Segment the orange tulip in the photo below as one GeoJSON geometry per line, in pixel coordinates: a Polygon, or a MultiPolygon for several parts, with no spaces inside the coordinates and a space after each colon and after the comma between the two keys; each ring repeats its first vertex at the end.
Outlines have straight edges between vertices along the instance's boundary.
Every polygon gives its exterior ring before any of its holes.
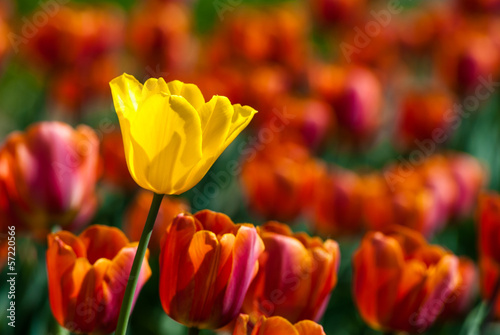
{"type": "MultiPolygon", "coordinates": [[[[149,249],[153,252],[158,252],[160,249],[161,238],[170,225],[172,221],[178,214],[188,212],[190,211],[190,207],[185,199],[165,196],[162,200],[149,244],[149,249]]],[[[143,230],[153,198],[153,193],[145,190],[140,190],[130,205],[126,213],[126,219],[124,229],[127,236],[132,240],[139,240],[143,230]]]]}
{"type": "Polygon", "coordinates": [[[35,236],[44,238],[52,225],[57,224],[69,230],[76,229],[87,223],[93,216],[97,202],[95,191],[95,185],[98,167],[98,139],[94,131],[89,127],[82,125],[73,130],[69,125],[59,122],[42,122],[29,127],[25,133],[15,132],[8,137],[4,145],[0,150],[0,178],[5,186],[7,201],[12,220],[30,229],[35,236]]]}
{"type": "Polygon", "coordinates": [[[338,244],[332,240],[323,241],[316,237],[310,237],[304,233],[293,234],[288,226],[275,222],[270,222],[258,228],[266,249],[259,259],[259,271],[248,292],[243,305],[242,311],[250,315],[254,323],[260,316],[281,316],[292,322],[296,322],[308,319],[318,321],[322,316],[328,303],[331,292],[337,283],[337,272],[340,260],[340,255],[338,244]]]}
{"type": "Polygon", "coordinates": [[[191,32],[192,21],[188,6],[179,1],[162,3],[149,1],[140,3],[132,12],[129,25],[130,29],[127,37],[128,43],[135,57],[142,63],[141,69],[148,77],[165,77],[169,75],[175,76],[180,73],[184,73],[192,68],[195,60],[196,44],[191,32]]]}
{"type": "Polygon", "coordinates": [[[362,212],[362,194],[366,187],[358,175],[348,170],[337,169],[319,179],[318,177],[316,189],[313,198],[313,215],[314,227],[320,234],[325,236],[345,234],[354,234],[358,233],[363,229],[362,212]]]}
{"type": "Polygon", "coordinates": [[[500,294],[497,292],[500,278],[500,196],[496,193],[489,193],[481,196],[479,202],[479,215],[478,219],[479,231],[479,254],[480,258],[479,262],[481,281],[481,292],[484,299],[492,299],[493,295],[496,294],[496,300],[493,305],[495,318],[500,318],[500,294]]]}
{"type": "Polygon", "coordinates": [[[249,320],[249,315],[240,314],[237,319],[233,334],[234,335],[326,335],[321,325],[309,320],[303,320],[293,325],[288,321],[281,317],[273,317],[267,318],[262,316],[258,321],[250,332],[248,324],[249,320]]]}
{"type": "Polygon", "coordinates": [[[424,90],[412,89],[404,93],[398,115],[399,119],[397,133],[398,142],[405,147],[414,148],[421,148],[422,144],[420,143],[431,142],[435,146],[444,142],[451,137],[454,123],[449,121],[450,117],[454,118],[459,116],[453,113],[453,108],[454,100],[453,96],[444,90],[433,87],[429,87],[424,90]]]}
{"type": "Polygon", "coordinates": [[[438,246],[428,245],[421,234],[400,226],[391,226],[386,233],[378,232],[370,232],[365,235],[358,250],[354,253],[353,264],[353,291],[355,302],[362,317],[371,327],[379,330],[392,331],[423,332],[433,323],[450,299],[460,283],[459,262],[458,258],[438,246]]]}
{"type": "Polygon", "coordinates": [[[313,191],[314,181],[319,170],[318,162],[314,161],[305,147],[289,141],[285,142],[275,141],[259,151],[253,150],[242,166],[241,179],[248,199],[249,205],[255,212],[268,219],[291,221],[298,217],[302,212],[305,206],[310,200],[313,191]]]}
{"type": "Polygon", "coordinates": [[[229,217],[221,213],[205,210],[192,215],[179,214],[164,234],[160,256],[160,278],[159,293],[163,308],[170,317],[186,326],[204,329],[217,329],[231,322],[239,312],[248,288],[258,269],[258,259],[264,248],[262,241],[253,226],[246,224],[234,224],[229,217]]]}
{"type": "MultiPolygon", "coordinates": [[[[137,249],[137,243],[131,243],[119,229],[112,227],[95,225],[86,229],[78,237],[67,231],[62,231],[48,235],[48,248],[46,256],[49,287],[49,296],[52,312],[59,324],[73,332],[80,333],[109,333],[114,331],[117,324],[119,312],[135,254],[137,249]]],[[[137,297],[139,291],[152,274],[147,259],[142,266],[138,281],[137,297]]]]}

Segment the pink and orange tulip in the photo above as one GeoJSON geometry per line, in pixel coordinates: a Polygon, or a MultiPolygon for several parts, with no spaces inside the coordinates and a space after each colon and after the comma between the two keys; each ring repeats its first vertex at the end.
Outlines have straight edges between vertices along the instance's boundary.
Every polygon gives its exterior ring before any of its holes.
{"type": "Polygon", "coordinates": [[[25,133],[17,132],[10,134],[0,151],[0,177],[5,187],[8,211],[12,220],[27,228],[37,237],[44,238],[52,225],[57,224],[68,230],[76,229],[87,223],[93,215],[97,204],[95,189],[98,166],[98,150],[99,143],[96,133],[89,127],[82,125],[74,129],[66,124],[58,122],[42,122],[29,127],[25,133]]]}
{"type": "MultiPolygon", "coordinates": [[[[50,304],[54,317],[60,325],[75,333],[110,333],[115,330],[121,305],[137,247],[137,243],[131,243],[119,229],[112,227],[95,225],[86,229],[78,237],[67,231],[61,231],[48,235],[48,249],[46,255],[50,304]]],[[[141,288],[151,275],[151,271],[147,259],[143,264],[140,272],[136,297],[141,288]]]]}
{"type": "Polygon", "coordinates": [[[296,322],[307,319],[317,321],[322,317],[328,303],[331,293],[337,282],[337,272],[340,260],[340,255],[338,244],[332,240],[323,241],[316,237],[310,237],[304,233],[293,234],[288,226],[275,222],[270,222],[258,228],[260,236],[264,242],[265,250],[259,259],[259,272],[250,287],[246,296],[242,311],[250,315],[251,321],[255,322],[261,316],[281,316],[292,322],[296,322]]]}
{"type": "Polygon", "coordinates": [[[164,235],[160,257],[160,283],[159,292],[162,305],[166,313],[175,320],[189,327],[204,329],[216,329],[227,325],[238,315],[247,290],[259,267],[258,259],[264,248],[262,241],[253,226],[245,224],[234,224],[229,217],[221,213],[204,210],[193,215],[181,214],[176,217],[164,235]]]}

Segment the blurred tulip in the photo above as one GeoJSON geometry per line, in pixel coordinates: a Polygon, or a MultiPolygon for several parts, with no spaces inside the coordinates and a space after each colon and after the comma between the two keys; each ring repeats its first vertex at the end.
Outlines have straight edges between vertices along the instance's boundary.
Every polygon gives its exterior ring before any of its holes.
{"type": "Polygon", "coordinates": [[[475,157],[462,153],[458,154],[450,155],[448,159],[451,171],[458,188],[458,195],[453,210],[453,215],[460,217],[470,215],[472,212],[477,202],[478,196],[482,188],[485,186],[488,179],[488,174],[484,166],[475,157]]]}
{"type": "Polygon", "coordinates": [[[352,172],[345,170],[337,169],[317,180],[314,194],[312,207],[313,225],[317,232],[324,236],[338,236],[344,234],[354,234],[359,233],[363,229],[362,210],[362,193],[366,187],[359,176],[352,172]]]}
{"type": "Polygon", "coordinates": [[[221,30],[210,43],[209,58],[211,65],[217,65],[231,63],[237,60],[253,67],[267,63],[284,65],[288,71],[296,74],[300,73],[306,61],[307,53],[307,34],[310,27],[303,7],[295,4],[270,7],[241,8],[230,15],[225,13],[228,17],[221,30]]]}
{"type": "Polygon", "coordinates": [[[317,22],[325,26],[336,26],[344,24],[349,27],[351,27],[353,23],[357,22],[366,10],[367,4],[367,0],[315,0],[311,2],[312,10],[317,22]]]}
{"type": "Polygon", "coordinates": [[[142,2],[132,13],[131,19],[129,24],[128,43],[134,54],[140,61],[143,66],[141,71],[151,77],[158,77],[170,75],[176,76],[180,73],[187,72],[193,65],[194,57],[189,55],[196,55],[196,45],[191,33],[191,25],[192,18],[187,6],[180,2],[164,2],[166,3],[148,1],[150,2],[142,2]]]}
{"type": "Polygon", "coordinates": [[[13,220],[18,222],[29,229],[34,236],[44,239],[52,225],[58,225],[70,230],[77,229],[88,222],[93,216],[97,204],[95,188],[98,166],[98,139],[94,131],[89,127],[81,125],[74,130],[68,125],[58,122],[41,122],[29,127],[25,133],[15,132],[9,136],[0,151],[0,175],[5,186],[9,210],[13,220]]]}
{"type": "Polygon", "coordinates": [[[461,6],[465,14],[470,14],[471,12],[491,14],[498,14],[500,11],[500,0],[459,0],[458,2],[461,6]]]}
{"type": "MultiPolygon", "coordinates": [[[[67,231],[62,231],[48,235],[48,248],[46,256],[51,310],[58,323],[72,332],[79,333],[110,333],[114,331],[117,325],[118,315],[123,298],[127,282],[137,248],[137,243],[130,243],[123,233],[117,228],[98,225],[94,225],[83,231],[78,237],[67,231]]],[[[151,270],[146,260],[142,266],[138,282],[139,291],[151,275],[151,270]]]]}
{"type": "Polygon", "coordinates": [[[496,193],[483,194],[480,198],[479,201],[478,225],[479,235],[478,247],[479,245],[479,262],[481,281],[481,293],[484,299],[496,299],[493,302],[493,314],[497,320],[500,318],[500,245],[500,196],[496,193]]]}
{"type": "MultiPolygon", "coordinates": [[[[470,94],[474,94],[477,99],[485,100],[488,95],[491,94],[495,87],[494,82],[500,70],[500,53],[497,46],[489,35],[474,31],[460,30],[453,35],[444,37],[436,50],[436,59],[435,63],[438,72],[445,83],[462,95],[470,94]]],[[[475,109],[470,106],[467,109],[475,109]]]]}
{"type": "Polygon", "coordinates": [[[178,215],[167,230],[163,238],[160,259],[160,282],[159,293],[163,308],[168,315],[175,320],[189,327],[214,329],[222,327],[232,321],[238,314],[249,286],[258,270],[258,259],[264,248],[263,244],[254,227],[246,224],[236,225],[224,214],[205,210],[192,215],[178,215]]]}
{"type": "Polygon", "coordinates": [[[317,173],[322,169],[319,165],[310,155],[307,149],[302,146],[292,142],[282,142],[276,140],[260,150],[253,153],[242,165],[241,179],[250,207],[258,214],[268,219],[291,221],[297,218],[307,206],[312,195],[314,183],[317,173]]]}
{"type": "Polygon", "coordinates": [[[395,217],[392,201],[393,194],[389,186],[387,181],[382,174],[376,173],[372,173],[367,175],[361,176],[361,184],[364,186],[362,194],[362,213],[364,221],[369,229],[374,230],[382,230],[389,224],[398,222],[395,217]]]}
{"type": "Polygon", "coordinates": [[[321,325],[309,320],[304,320],[299,322],[294,325],[282,317],[273,317],[267,318],[262,316],[255,325],[251,331],[248,324],[249,320],[249,315],[240,314],[236,321],[236,325],[234,329],[233,335],[326,335],[321,325]]]}
{"type": "Polygon", "coordinates": [[[435,201],[439,215],[438,222],[446,223],[448,219],[452,217],[454,213],[453,211],[459,195],[459,188],[450,168],[450,165],[448,157],[440,155],[435,155],[430,157],[419,167],[418,172],[422,177],[423,185],[433,193],[435,197],[435,201]]]}
{"type": "Polygon", "coordinates": [[[453,109],[454,100],[450,94],[443,90],[432,88],[423,90],[413,89],[404,93],[399,111],[397,130],[397,143],[407,148],[411,148],[420,147],[422,142],[428,141],[432,141],[434,146],[441,144],[446,141],[450,137],[455,118],[460,117],[453,109]]]}
{"type": "Polygon", "coordinates": [[[421,233],[427,237],[431,237],[435,232],[440,230],[445,222],[445,213],[439,201],[438,193],[425,185],[425,180],[420,171],[413,169],[403,176],[399,173],[401,169],[407,168],[401,164],[389,165],[380,177],[376,182],[376,188],[367,192],[368,196],[364,200],[364,206],[370,209],[369,216],[365,215],[368,226],[374,230],[382,230],[390,224],[397,224],[411,228],[421,233]],[[375,204],[369,204],[370,199],[375,199],[375,204]],[[386,217],[391,218],[391,221],[382,221],[386,217]],[[377,217],[379,213],[383,213],[383,216],[377,217]]]}
{"type": "Polygon", "coordinates": [[[338,122],[339,138],[343,138],[346,136],[355,142],[360,142],[372,137],[377,131],[382,119],[382,90],[380,82],[370,69],[359,66],[354,66],[347,69],[335,66],[322,66],[311,72],[311,84],[314,90],[327,101],[332,104],[338,122]],[[315,75],[316,71],[322,72],[322,74],[315,75]]]}
{"type": "Polygon", "coordinates": [[[459,264],[460,282],[450,298],[448,303],[445,306],[440,318],[447,319],[458,319],[467,315],[470,311],[478,290],[478,275],[476,267],[473,261],[465,257],[459,257],[459,264]]]}
{"type": "Polygon", "coordinates": [[[261,316],[282,316],[292,323],[308,319],[316,321],[321,319],[329,301],[330,295],[337,282],[337,273],[340,260],[340,251],[336,242],[329,239],[323,242],[319,237],[310,237],[304,233],[293,234],[288,226],[275,222],[269,222],[258,228],[266,249],[259,259],[259,270],[246,295],[242,311],[250,316],[253,323],[261,316]]]}
{"type": "MultiPolygon", "coordinates": [[[[115,130],[117,131],[105,132],[101,142],[101,159],[103,166],[103,179],[113,185],[128,190],[134,190],[137,186],[137,185],[130,175],[128,170],[124,148],[123,140],[120,130],[115,130]]],[[[139,240],[137,239],[133,238],[133,240],[139,240]]]]}
{"type": "Polygon", "coordinates": [[[33,28],[35,31],[34,36],[28,39],[25,55],[33,63],[37,63],[46,70],[53,73],[65,69],[88,68],[94,61],[119,49],[123,44],[124,18],[121,11],[113,7],[77,6],[62,6],[49,16],[47,23],[33,28]]]}
{"type": "Polygon", "coordinates": [[[67,69],[53,74],[51,78],[49,95],[54,106],[50,108],[64,112],[81,113],[86,105],[93,106],[100,100],[107,100],[109,97],[109,81],[119,74],[117,63],[117,57],[114,55],[106,55],[96,59],[90,64],[84,67],[79,67],[67,69]]]}
{"type": "Polygon", "coordinates": [[[266,119],[259,129],[269,129],[279,131],[281,138],[303,144],[313,150],[319,147],[331,133],[334,133],[336,126],[335,116],[330,106],[322,100],[309,98],[300,98],[292,96],[287,96],[275,100],[275,106],[283,106],[281,111],[275,107],[272,111],[273,113],[260,112],[259,115],[266,119]]]}
{"type": "Polygon", "coordinates": [[[176,81],[166,82],[162,79],[148,79],[143,86],[132,76],[125,74],[110,82],[115,108],[119,118],[125,149],[125,153],[130,174],[141,187],[159,194],[180,194],[190,189],[200,181],[223,151],[249,123],[256,111],[249,106],[232,105],[226,97],[216,95],[207,103],[197,86],[176,81]]]}
{"type": "MultiPolygon", "coordinates": [[[[151,252],[156,252],[160,250],[160,242],[164,232],[168,229],[172,221],[178,214],[190,212],[190,207],[186,200],[172,197],[163,197],[153,230],[149,244],[149,248],[151,252]]],[[[132,240],[139,240],[143,230],[153,198],[153,193],[145,190],[140,190],[132,202],[127,209],[124,230],[127,236],[132,240]]]]}
{"type": "Polygon", "coordinates": [[[354,299],[363,319],[374,329],[386,331],[422,332],[432,325],[460,283],[459,262],[458,258],[438,246],[427,245],[423,237],[416,232],[406,228],[394,226],[385,234],[378,232],[370,232],[365,235],[359,248],[353,256],[353,285],[354,299]]]}

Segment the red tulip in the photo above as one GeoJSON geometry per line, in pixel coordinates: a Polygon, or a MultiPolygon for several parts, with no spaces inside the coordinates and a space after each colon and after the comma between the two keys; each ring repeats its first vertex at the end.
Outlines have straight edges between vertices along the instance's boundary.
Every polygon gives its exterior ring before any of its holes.
{"type": "Polygon", "coordinates": [[[263,244],[254,227],[246,224],[236,225],[224,214],[205,210],[192,215],[180,214],[175,218],[163,237],[162,247],[160,257],[160,282],[159,293],[163,308],[168,315],[175,320],[189,327],[194,327],[202,329],[217,329],[229,323],[238,315],[247,290],[257,271],[259,266],[257,261],[264,248],[263,244]]]}
{"type": "Polygon", "coordinates": [[[385,234],[380,232],[370,232],[365,235],[358,250],[354,253],[353,264],[353,289],[355,302],[362,317],[370,326],[378,330],[391,331],[423,332],[434,322],[460,283],[459,262],[458,258],[438,246],[428,245],[420,234],[409,229],[398,226],[392,226],[385,234]]]}
{"type": "MultiPolygon", "coordinates": [[[[137,248],[137,243],[130,243],[123,233],[118,228],[95,225],[88,228],[78,236],[66,231],[48,235],[48,248],[46,257],[49,288],[49,296],[52,313],[60,325],[75,333],[110,333],[114,331],[117,325],[118,317],[130,272],[137,248]]],[[[151,275],[151,270],[146,259],[142,266],[138,281],[137,296],[141,288],[151,275]]]]}

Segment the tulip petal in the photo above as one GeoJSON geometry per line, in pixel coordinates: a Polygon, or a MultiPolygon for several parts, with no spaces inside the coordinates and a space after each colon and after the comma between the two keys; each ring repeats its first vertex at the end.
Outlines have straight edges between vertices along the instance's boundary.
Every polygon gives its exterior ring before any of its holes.
{"type": "Polygon", "coordinates": [[[294,325],[299,335],[325,335],[325,333],[322,326],[312,321],[308,320],[304,320],[304,321],[299,322],[294,325]]]}
{"type": "Polygon", "coordinates": [[[167,314],[175,320],[182,321],[188,319],[189,314],[194,298],[194,283],[193,279],[194,271],[194,267],[187,252],[192,239],[196,231],[196,226],[193,217],[180,214],[175,218],[165,234],[163,239],[160,256],[160,279],[159,292],[163,308],[167,314]]]}
{"type": "Polygon", "coordinates": [[[231,126],[227,135],[226,140],[224,145],[224,149],[234,140],[245,127],[249,124],[253,117],[257,112],[256,110],[248,106],[242,106],[238,104],[233,105],[234,111],[233,116],[231,120],[231,126]]]}
{"type": "Polygon", "coordinates": [[[176,95],[184,97],[197,111],[205,104],[205,100],[203,94],[196,85],[184,83],[178,80],[174,80],[167,84],[171,95],[176,95]]]}
{"type": "Polygon", "coordinates": [[[428,291],[429,293],[426,300],[423,304],[416,317],[418,321],[422,322],[421,328],[417,330],[423,331],[432,324],[442,311],[444,305],[459,283],[460,278],[458,270],[459,261],[457,257],[453,255],[445,255],[436,266],[435,270],[428,279],[428,291]]]}
{"type": "Polygon", "coordinates": [[[131,125],[130,135],[145,152],[147,156],[147,162],[139,162],[135,158],[134,162],[141,170],[145,170],[146,177],[156,193],[169,194],[176,193],[177,189],[171,186],[183,184],[187,175],[202,157],[201,148],[201,131],[200,120],[196,111],[183,97],[171,96],[152,95],[142,103],[131,125]]]}
{"type": "Polygon", "coordinates": [[[251,228],[246,226],[241,226],[237,232],[233,252],[233,267],[224,298],[222,310],[223,315],[232,314],[233,319],[241,308],[246,293],[253,279],[255,265],[259,257],[264,250],[264,245],[255,228],[251,228]]]}
{"type": "Polygon", "coordinates": [[[78,239],[78,238],[69,232],[62,231],[56,234],[50,234],[48,237],[48,248],[46,256],[48,281],[49,285],[49,296],[51,309],[54,316],[59,323],[63,325],[66,312],[63,300],[63,294],[61,286],[61,279],[66,272],[71,271],[78,256],[84,257],[85,253],[85,248],[78,239]]]}
{"type": "Polygon", "coordinates": [[[284,318],[280,317],[273,317],[266,319],[265,317],[261,317],[255,326],[254,330],[252,331],[252,335],[300,335],[298,331],[295,328],[289,321],[284,318]]]}
{"type": "Polygon", "coordinates": [[[403,252],[399,244],[395,239],[385,236],[381,233],[369,233],[363,240],[360,249],[355,253],[353,261],[354,273],[353,286],[355,298],[360,312],[364,319],[373,327],[379,329],[392,314],[397,297],[395,288],[398,284],[400,280],[404,262],[403,252]]]}
{"type": "Polygon", "coordinates": [[[231,122],[234,114],[234,110],[228,98],[221,96],[213,96],[213,98],[199,109],[199,113],[201,121],[201,127],[203,136],[202,145],[202,151],[205,158],[210,159],[214,157],[218,157],[225,147],[224,145],[228,132],[232,125],[231,122]]]}
{"type": "Polygon", "coordinates": [[[100,225],[93,225],[80,234],[79,238],[84,245],[87,251],[87,257],[90,263],[94,264],[98,259],[103,258],[111,260],[116,256],[121,249],[127,245],[129,241],[123,232],[119,228],[100,225]]]}
{"type": "Polygon", "coordinates": [[[123,74],[110,82],[111,89],[115,108],[119,115],[121,114],[127,117],[131,113],[137,111],[139,104],[142,100],[142,93],[143,85],[132,76],[127,74],[123,74]]]}
{"type": "Polygon", "coordinates": [[[202,210],[193,215],[196,219],[203,223],[203,229],[211,231],[218,235],[221,235],[234,232],[235,226],[234,222],[227,215],[223,213],[216,212],[209,210],[202,210]]]}
{"type": "Polygon", "coordinates": [[[142,101],[144,101],[151,96],[157,94],[161,94],[165,96],[170,95],[170,91],[167,84],[166,83],[163,78],[149,78],[145,83],[143,88],[142,91],[142,101]]]}
{"type": "Polygon", "coordinates": [[[238,318],[236,319],[236,323],[234,328],[233,335],[248,335],[248,328],[249,316],[245,314],[239,314],[238,318]]]}

